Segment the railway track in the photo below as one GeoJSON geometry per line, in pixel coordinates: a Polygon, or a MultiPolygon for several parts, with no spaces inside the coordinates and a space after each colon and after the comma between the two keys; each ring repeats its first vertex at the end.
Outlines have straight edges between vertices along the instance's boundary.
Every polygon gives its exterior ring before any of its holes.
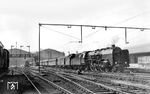
{"type": "MultiPolygon", "coordinates": [[[[44,73],[50,77],[51,78],[46,77],[46,79],[50,79],[52,81],[57,81],[55,82],[59,81],[60,83],[60,78],[64,80],[65,80],[64,86],[63,87],[67,86],[67,88],[68,90],[68,86],[66,84],[66,83],[71,82],[71,84],[74,84],[74,86],[69,86],[70,87],[74,88],[74,87],[79,90],[80,90],[80,93],[83,94],[83,93],[86,94],[128,94],[126,93],[113,88],[111,88],[101,84],[100,86],[100,84],[96,84],[93,82],[91,82],[87,80],[84,79],[80,80],[82,79],[78,79],[75,77],[68,76],[66,75],[62,75],[58,74],[54,71],[45,70],[43,73],[44,73]],[[53,78],[55,79],[52,79],[53,78]]],[[[72,93],[78,94],[78,92],[74,92],[72,93]]]]}
{"type": "Polygon", "coordinates": [[[133,74],[128,75],[130,74],[125,74],[117,73],[119,74],[115,73],[96,73],[98,74],[94,73],[85,73],[85,75],[90,76],[97,77],[95,78],[99,77],[100,78],[104,78],[114,80],[125,81],[130,82],[136,84],[136,83],[143,84],[144,85],[150,83],[148,81],[141,77],[136,76],[133,74]]]}
{"type": "Polygon", "coordinates": [[[126,93],[113,88],[108,87],[104,85],[96,84],[87,80],[79,78],[80,77],[63,74],[60,74],[67,78],[79,84],[92,91],[96,94],[126,94],[126,93]]]}
{"type": "MultiPolygon", "coordinates": [[[[143,73],[145,74],[137,73],[106,73],[92,72],[84,72],[84,75],[96,77],[101,77],[107,79],[115,80],[124,81],[131,82],[131,83],[135,84],[139,83],[137,84],[147,85],[145,84],[150,85],[150,74],[148,77],[147,74],[143,73]]],[[[65,71],[63,72],[69,73],[76,74],[76,72],[72,70],[71,72],[71,70],[67,71],[69,70],[60,69],[48,68],[55,71],[59,71],[57,72],[61,71],[65,71]]]]}
{"type": "Polygon", "coordinates": [[[116,88],[109,87],[103,84],[98,83],[87,80],[80,77],[77,76],[79,75],[73,76],[72,76],[69,74],[65,75],[67,74],[64,74],[56,73],[56,71],[50,70],[46,70],[46,75],[48,73],[52,73],[61,77],[64,79],[71,80],[73,82],[78,84],[79,85],[80,85],[88,90],[89,90],[96,94],[129,94],[126,92],[124,92],[119,89],[114,89],[116,88]]]}
{"type": "Polygon", "coordinates": [[[71,80],[68,79],[57,75],[53,73],[47,73],[48,76],[45,76],[43,77],[36,73],[33,73],[33,74],[46,81],[53,85],[58,89],[64,92],[64,93],[71,94],[95,94],[95,93],[91,91],[76,83],[71,81],[71,80]]]}
{"type": "MultiPolygon", "coordinates": [[[[103,84],[107,86],[113,87],[120,90],[121,91],[132,94],[149,94],[150,90],[147,86],[147,88],[139,86],[135,86],[134,84],[134,86],[129,84],[121,83],[114,82],[107,79],[100,78],[96,78],[84,76],[80,75],[82,76],[78,76],[74,74],[75,75],[72,74],[73,77],[79,77],[84,79],[82,80],[88,80],[94,82],[103,84]]],[[[69,73],[68,75],[70,75],[69,73]]]]}
{"type": "MultiPolygon", "coordinates": [[[[148,87],[143,86],[145,85],[140,85],[136,84],[126,83],[125,81],[123,82],[116,81],[118,82],[116,82],[106,78],[102,76],[102,77],[98,75],[92,76],[94,75],[87,75],[89,76],[85,75],[87,76],[83,75],[79,75],[81,76],[71,73],[73,74],[69,73],[68,74],[64,72],[62,73],[66,75],[69,77],[68,75],[72,75],[74,77],[71,77],[71,79],[76,77],[77,79],[77,77],[82,78],[84,78],[81,80],[85,80],[83,81],[87,80],[91,82],[95,82],[95,84],[100,83],[101,83],[102,86],[102,84],[110,87],[115,87],[112,89],[116,88],[114,89],[121,91],[125,93],[134,94],[149,94],[150,90],[148,85],[148,87]]],[[[55,71],[53,70],[51,71],[56,72],[56,69],[55,71]]],[[[57,72],[59,73],[58,70],[57,72]]]]}
{"type": "Polygon", "coordinates": [[[2,82],[0,82],[0,93],[3,94],[42,94],[37,88],[35,85],[35,83],[31,80],[30,79],[22,70],[21,68],[11,68],[11,70],[6,74],[1,77],[2,82]]]}
{"type": "Polygon", "coordinates": [[[23,75],[25,76],[35,89],[38,93],[38,94],[42,94],[40,91],[32,81],[33,80],[29,80],[31,79],[25,74],[26,73],[22,71],[23,75]]]}
{"type": "Polygon", "coordinates": [[[21,69],[17,70],[17,71],[22,73],[28,80],[30,82],[37,92],[36,94],[64,94],[64,92],[63,92],[52,85],[50,84],[46,81],[45,80],[38,77],[37,78],[37,74],[36,76],[32,74],[24,69],[21,69]]]}
{"type": "MultiPolygon", "coordinates": [[[[104,84],[108,86],[112,86],[116,88],[118,88],[125,92],[128,92],[134,94],[138,94],[136,93],[140,94],[145,94],[150,92],[150,90],[146,89],[142,87],[136,86],[134,86],[130,84],[121,83],[113,82],[110,80],[105,79],[105,80],[102,78],[97,78],[93,80],[89,79],[88,80],[89,80],[100,83],[104,84]],[[142,93],[140,93],[140,92],[141,92],[142,93]]],[[[85,78],[87,79],[87,77],[85,78]]]]}

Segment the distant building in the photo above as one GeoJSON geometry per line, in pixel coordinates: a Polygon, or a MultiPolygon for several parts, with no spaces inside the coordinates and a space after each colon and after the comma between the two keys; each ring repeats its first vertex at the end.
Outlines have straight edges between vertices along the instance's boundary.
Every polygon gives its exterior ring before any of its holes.
{"type": "MultiPolygon", "coordinates": [[[[60,52],[52,49],[46,49],[44,50],[43,50],[40,52],[40,60],[47,60],[54,59],[58,58],[66,56],[65,55],[65,53],[64,52],[60,52]]],[[[36,51],[34,58],[35,58],[35,62],[38,62],[39,58],[38,55],[39,57],[39,53],[37,52],[36,51]]],[[[36,63],[37,65],[39,64],[37,63],[36,63]]]]}
{"type": "Polygon", "coordinates": [[[14,57],[15,59],[15,57],[19,58],[19,57],[23,58],[32,57],[35,55],[31,53],[24,50],[16,49],[11,49],[9,50],[10,56],[10,57],[14,57]]]}
{"type": "Polygon", "coordinates": [[[138,64],[144,66],[148,66],[146,67],[150,66],[150,52],[140,52],[138,53],[131,53],[130,56],[130,63],[133,64],[138,64]]]}
{"type": "Polygon", "coordinates": [[[44,49],[46,50],[42,50],[40,54],[41,54],[41,58],[40,56],[41,60],[52,59],[62,57],[66,56],[65,55],[65,53],[61,52],[51,49],[44,49]]]}
{"type": "Polygon", "coordinates": [[[10,59],[9,57],[10,63],[10,67],[14,67],[15,66],[19,67],[24,66],[26,61],[29,61],[34,62],[35,61],[34,56],[34,54],[28,52],[23,50],[17,49],[10,49],[9,51],[10,55],[10,59]]]}

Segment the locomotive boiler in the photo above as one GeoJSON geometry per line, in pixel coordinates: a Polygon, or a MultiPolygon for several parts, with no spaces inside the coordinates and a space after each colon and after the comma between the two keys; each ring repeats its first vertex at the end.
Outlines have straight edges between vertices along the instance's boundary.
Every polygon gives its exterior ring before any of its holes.
{"type": "Polygon", "coordinates": [[[98,50],[88,52],[85,58],[85,62],[87,63],[87,68],[91,70],[96,70],[108,72],[109,71],[120,71],[122,72],[124,68],[129,66],[129,54],[128,50],[123,50],[119,47],[115,47],[115,45],[112,45],[112,47],[103,48],[101,49],[96,49],[98,50]]]}

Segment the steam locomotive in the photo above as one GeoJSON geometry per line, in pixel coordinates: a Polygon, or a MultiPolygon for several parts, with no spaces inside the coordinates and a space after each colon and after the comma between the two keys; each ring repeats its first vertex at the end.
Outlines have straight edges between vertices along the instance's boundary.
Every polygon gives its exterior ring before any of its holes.
{"type": "Polygon", "coordinates": [[[40,65],[43,66],[51,66],[60,67],[64,68],[78,70],[76,69],[85,70],[97,71],[108,72],[115,72],[120,71],[118,72],[123,72],[125,67],[129,67],[129,51],[127,49],[123,50],[119,47],[117,47],[114,45],[111,46],[113,47],[110,47],[99,49],[92,51],[86,51],[81,53],[75,54],[71,54],[65,57],[57,58],[49,60],[44,60],[40,62],[40,65]]]}
{"type": "Polygon", "coordinates": [[[9,52],[6,48],[5,50],[4,47],[2,43],[0,41],[0,74],[7,71],[9,66],[9,52]]]}

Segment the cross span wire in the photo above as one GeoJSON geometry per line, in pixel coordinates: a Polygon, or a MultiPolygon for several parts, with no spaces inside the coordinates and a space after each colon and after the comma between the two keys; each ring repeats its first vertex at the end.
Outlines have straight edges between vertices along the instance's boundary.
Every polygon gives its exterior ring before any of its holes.
{"type": "Polygon", "coordinates": [[[51,29],[53,28],[48,28],[44,26],[41,26],[49,30],[56,32],[65,36],[67,36],[71,38],[73,38],[79,40],[81,39],[78,38],[65,33],[63,33],[57,30],[51,29]]]}

